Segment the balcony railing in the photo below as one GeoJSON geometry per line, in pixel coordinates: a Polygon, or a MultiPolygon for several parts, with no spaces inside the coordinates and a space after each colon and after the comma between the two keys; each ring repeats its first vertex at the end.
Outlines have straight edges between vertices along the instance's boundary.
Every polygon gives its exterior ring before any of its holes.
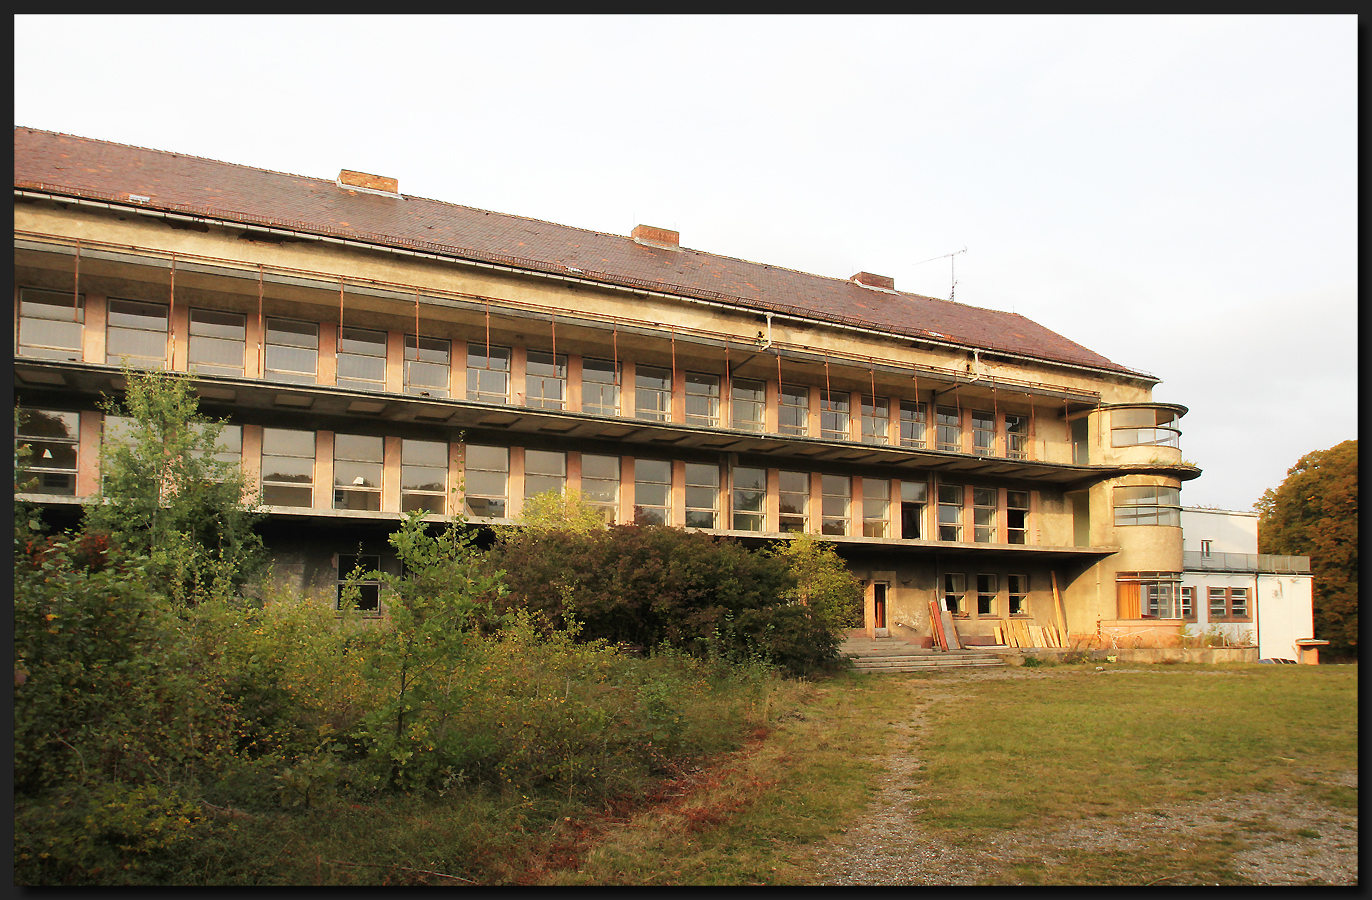
{"type": "Polygon", "coordinates": [[[1199,551],[1183,551],[1183,567],[1187,570],[1290,574],[1309,574],[1311,570],[1309,556],[1292,556],[1219,552],[1206,555],[1199,551]]]}

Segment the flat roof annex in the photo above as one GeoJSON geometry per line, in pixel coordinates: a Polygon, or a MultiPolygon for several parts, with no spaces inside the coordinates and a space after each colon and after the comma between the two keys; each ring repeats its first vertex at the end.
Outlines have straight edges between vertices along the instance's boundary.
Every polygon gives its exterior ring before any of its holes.
{"type": "Polygon", "coordinates": [[[16,126],[15,131],[15,189],[97,200],[250,225],[269,226],[547,273],[635,289],[650,290],[819,321],[863,327],[916,338],[1085,367],[1156,383],[1155,377],[1123,367],[1018,314],[979,308],[915,294],[868,289],[853,282],[694,250],[653,247],[629,238],[417,197],[350,190],[331,179],[293,175],[190,156],[16,126]]]}

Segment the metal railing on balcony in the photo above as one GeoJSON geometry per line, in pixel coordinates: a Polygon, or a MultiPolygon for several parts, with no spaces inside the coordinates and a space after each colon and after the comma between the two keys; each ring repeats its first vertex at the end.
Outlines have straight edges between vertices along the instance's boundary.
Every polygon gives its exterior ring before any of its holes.
{"type": "Polygon", "coordinates": [[[1309,574],[1311,570],[1309,556],[1293,556],[1220,552],[1205,554],[1199,551],[1183,551],[1183,568],[1188,570],[1289,574],[1309,574]]]}

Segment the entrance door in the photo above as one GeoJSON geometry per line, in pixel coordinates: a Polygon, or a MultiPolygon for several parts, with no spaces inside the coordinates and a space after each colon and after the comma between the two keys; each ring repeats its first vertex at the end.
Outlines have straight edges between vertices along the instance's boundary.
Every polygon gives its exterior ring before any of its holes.
{"type": "Polygon", "coordinates": [[[883,583],[874,583],[873,588],[873,614],[874,628],[879,635],[886,633],[887,626],[886,619],[886,595],[887,585],[883,583]]]}

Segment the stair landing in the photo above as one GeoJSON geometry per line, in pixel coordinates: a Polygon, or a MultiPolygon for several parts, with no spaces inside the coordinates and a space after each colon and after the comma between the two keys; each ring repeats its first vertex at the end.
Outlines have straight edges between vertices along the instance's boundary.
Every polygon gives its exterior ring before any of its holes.
{"type": "Polygon", "coordinates": [[[903,672],[926,671],[930,669],[979,667],[1003,667],[1007,665],[994,649],[983,648],[947,651],[925,648],[894,638],[851,637],[842,644],[840,651],[843,655],[852,658],[856,669],[864,671],[887,672],[903,672]]]}

